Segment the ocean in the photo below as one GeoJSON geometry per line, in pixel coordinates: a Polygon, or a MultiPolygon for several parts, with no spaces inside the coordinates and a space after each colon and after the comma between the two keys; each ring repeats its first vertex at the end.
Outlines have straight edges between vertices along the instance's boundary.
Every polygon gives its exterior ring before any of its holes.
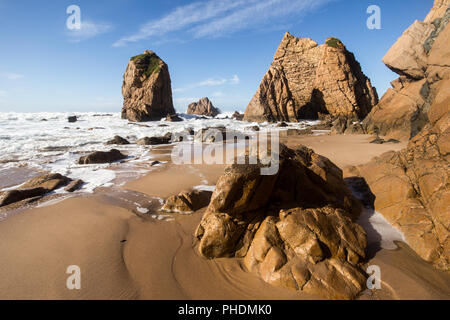
{"type": "MultiPolygon", "coordinates": [[[[202,128],[218,126],[224,126],[229,129],[239,131],[250,131],[249,127],[259,125],[262,131],[275,129],[275,124],[243,122],[231,119],[232,113],[224,113],[214,118],[200,118],[192,115],[180,114],[183,122],[167,122],[163,120],[154,122],[134,123],[121,119],[120,113],[72,113],[64,112],[20,113],[0,113],[0,180],[0,191],[15,188],[26,180],[43,172],[59,173],[73,179],[82,179],[85,183],[79,192],[92,192],[99,187],[107,187],[112,185],[119,175],[121,182],[139,177],[154,169],[147,165],[152,159],[151,146],[142,146],[132,143],[143,137],[161,136],[169,132],[178,133],[188,128],[192,128],[196,132],[202,128]],[[117,164],[78,165],[77,160],[81,156],[94,151],[107,151],[115,147],[128,155],[128,162],[117,164]],[[104,143],[112,139],[116,134],[130,141],[131,145],[112,146],[104,143]],[[77,115],[78,121],[73,123],[68,123],[68,116],[77,115]]],[[[289,128],[303,129],[318,122],[312,121],[304,121],[297,123],[290,123],[289,128]]],[[[63,189],[55,191],[64,193],[63,189]]]]}

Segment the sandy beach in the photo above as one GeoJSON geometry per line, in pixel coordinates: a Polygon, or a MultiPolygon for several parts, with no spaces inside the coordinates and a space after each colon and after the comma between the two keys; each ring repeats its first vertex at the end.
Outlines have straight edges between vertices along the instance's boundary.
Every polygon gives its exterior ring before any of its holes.
{"type": "MultiPolygon", "coordinates": [[[[164,220],[152,219],[150,214],[143,214],[126,207],[126,201],[116,202],[110,200],[115,191],[104,188],[91,195],[77,196],[51,205],[27,209],[0,222],[0,271],[4,276],[0,281],[0,299],[316,299],[320,297],[272,286],[245,270],[240,259],[226,259],[206,260],[197,253],[194,232],[203,215],[204,208],[190,215],[171,214],[164,220]],[[81,290],[67,290],[66,285],[66,270],[69,265],[78,265],[81,270],[81,290]]],[[[363,293],[359,299],[448,299],[450,295],[450,275],[437,270],[422,260],[404,243],[397,243],[398,248],[394,250],[380,249],[366,264],[378,264],[382,269],[382,289],[363,293]]],[[[223,165],[206,166],[176,165],[167,163],[143,177],[116,188],[127,190],[147,196],[148,203],[155,198],[164,198],[199,185],[214,185],[224,169],[223,165]]],[[[291,147],[303,144],[312,148],[318,153],[327,157],[341,167],[366,163],[373,157],[389,150],[400,150],[406,143],[377,145],[370,144],[371,136],[363,135],[311,136],[289,138],[285,143],[291,147]]],[[[168,160],[166,151],[158,150],[161,160],[168,160]]]]}

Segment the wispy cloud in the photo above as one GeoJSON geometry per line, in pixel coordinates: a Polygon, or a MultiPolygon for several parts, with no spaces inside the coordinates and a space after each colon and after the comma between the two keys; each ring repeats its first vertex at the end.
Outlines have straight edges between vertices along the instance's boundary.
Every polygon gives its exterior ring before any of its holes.
{"type": "Polygon", "coordinates": [[[187,5],[177,7],[166,15],[158,19],[152,20],[142,25],[138,32],[134,34],[120,39],[112,45],[116,47],[124,46],[129,43],[151,38],[159,38],[175,31],[186,31],[192,38],[217,37],[221,37],[245,29],[258,28],[265,24],[273,24],[276,19],[284,18],[306,13],[333,0],[210,0],[206,1],[200,1],[187,5]]]}
{"type": "Polygon", "coordinates": [[[210,37],[214,38],[223,36],[241,30],[259,26],[265,23],[269,23],[278,18],[296,15],[300,13],[305,13],[330,1],[328,0],[266,0],[256,2],[233,12],[227,15],[192,28],[191,31],[193,34],[194,38],[199,38],[210,37]]]}
{"type": "Polygon", "coordinates": [[[228,84],[234,85],[239,84],[240,80],[238,76],[239,75],[234,75],[233,77],[229,79],[223,78],[211,78],[204,80],[200,82],[194,83],[188,86],[181,88],[176,88],[172,91],[177,92],[182,92],[193,89],[201,87],[211,87],[223,85],[230,85],[228,84]]]}
{"type": "Polygon", "coordinates": [[[67,30],[68,36],[70,42],[79,42],[95,37],[99,35],[104,34],[112,30],[113,28],[111,24],[104,22],[96,22],[85,20],[81,21],[81,28],[79,29],[67,30]]]}
{"type": "Polygon", "coordinates": [[[2,90],[0,90],[0,98],[3,97],[5,97],[7,95],[6,91],[2,90]]]}
{"type": "Polygon", "coordinates": [[[16,73],[2,73],[1,75],[0,73],[0,77],[5,78],[9,80],[16,80],[20,79],[24,77],[24,75],[16,73]]]}
{"type": "Polygon", "coordinates": [[[241,7],[247,3],[253,3],[258,0],[211,0],[209,1],[197,2],[187,5],[177,7],[172,11],[161,18],[160,19],[152,20],[142,25],[138,32],[130,36],[122,38],[113,44],[113,46],[118,47],[123,46],[131,42],[135,42],[155,36],[161,36],[174,31],[182,30],[190,26],[207,21],[218,16],[226,13],[234,9],[241,7]]]}

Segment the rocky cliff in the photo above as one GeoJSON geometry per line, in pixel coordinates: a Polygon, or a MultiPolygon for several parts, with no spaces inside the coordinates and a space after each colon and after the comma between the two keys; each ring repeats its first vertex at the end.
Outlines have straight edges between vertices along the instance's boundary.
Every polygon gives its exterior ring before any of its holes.
{"type": "Polygon", "coordinates": [[[383,96],[379,103],[362,123],[367,133],[377,133],[388,136],[391,138],[408,140],[418,134],[428,122],[428,112],[433,101],[433,87],[440,86],[438,83],[444,79],[450,64],[450,60],[448,48],[448,30],[447,26],[450,18],[449,0],[436,0],[433,8],[424,21],[416,21],[410,26],[390,49],[383,59],[384,63],[393,71],[401,76],[391,83],[392,87],[383,96]]]}
{"type": "Polygon", "coordinates": [[[160,120],[164,117],[171,114],[175,114],[172,97],[171,80],[167,64],[152,51],[146,50],[145,53],[131,58],[127,67],[124,77],[122,88],[122,93],[124,98],[124,102],[122,110],[122,118],[138,122],[160,120]]]}
{"type": "Polygon", "coordinates": [[[450,141],[450,28],[448,24],[450,0],[438,0],[424,22],[415,22],[403,35],[384,58],[385,63],[402,76],[394,82],[394,88],[388,91],[364,122],[370,130],[378,129],[380,133],[398,137],[408,138],[412,137],[406,149],[400,152],[391,152],[376,158],[368,164],[354,169],[353,173],[365,178],[375,196],[375,209],[380,212],[393,224],[403,232],[408,243],[422,258],[443,270],[449,270],[450,260],[450,183],[449,175],[450,141]]]}
{"type": "Polygon", "coordinates": [[[329,114],[333,117],[364,118],[378,101],[376,90],[372,86],[369,79],[364,75],[359,64],[352,53],[347,50],[341,41],[335,38],[328,38],[325,44],[319,45],[309,38],[296,38],[287,32],[275,54],[274,59],[268,71],[265,75],[256,93],[250,102],[246,110],[244,120],[253,121],[296,121],[300,119],[315,119],[322,115],[329,114]]]}
{"type": "Polygon", "coordinates": [[[220,110],[214,107],[211,101],[206,97],[202,98],[197,102],[192,103],[188,106],[187,113],[188,114],[199,115],[216,117],[220,112],[220,110]]]}

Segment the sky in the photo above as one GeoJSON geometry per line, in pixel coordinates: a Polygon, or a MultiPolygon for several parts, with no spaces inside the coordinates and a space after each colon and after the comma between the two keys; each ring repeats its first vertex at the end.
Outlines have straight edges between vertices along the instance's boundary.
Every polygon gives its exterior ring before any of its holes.
{"type": "Polygon", "coordinates": [[[275,52],[286,30],[298,37],[308,37],[321,44],[329,36],[338,37],[355,56],[381,96],[397,76],[382,63],[381,59],[396,40],[415,20],[423,20],[433,4],[433,0],[201,0],[192,1],[172,0],[161,1],[149,0],[69,0],[0,0],[0,112],[120,112],[123,101],[121,93],[122,80],[129,58],[150,49],[156,52],[168,65],[171,76],[174,104],[177,112],[185,112],[188,104],[206,96],[223,111],[244,111],[271,63],[275,52]],[[366,22],[370,15],[366,9],[371,5],[377,5],[381,11],[381,29],[368,29],[366,22]],[[67,21],[74,23],[72,12],[66,10],[73,5],[80,7],[80,29],[69,29],[67,21]]]}

